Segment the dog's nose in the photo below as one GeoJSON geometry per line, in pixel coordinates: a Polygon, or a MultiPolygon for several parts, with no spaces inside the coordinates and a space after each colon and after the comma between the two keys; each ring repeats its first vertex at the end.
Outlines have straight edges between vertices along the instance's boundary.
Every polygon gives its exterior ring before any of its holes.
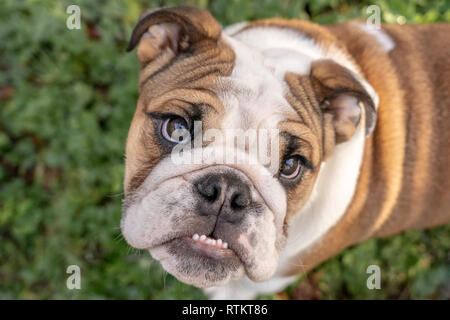
{"type": "Polygon", "coordinates": [[[216,176],[206,176],[197,183],[196,186],[199,193],[204,198],[209,201],[214,202],[220,199],[221,197],[221,193],[223,189],[223,187],[221,184],[220,178],[216,176]]]}
{"type": "Polygon", "coordinates": [[[196,184],[197,191],[209,204],[207,208],[210,214],[218,214],[218,211],[222,208],[233,211],[238,211],[247,208],[251,202],[251,197],[250,190],[247,184],[237,177],[229,174],[224,174],[220,175],[208,175],[199,180],[196,184]]]}

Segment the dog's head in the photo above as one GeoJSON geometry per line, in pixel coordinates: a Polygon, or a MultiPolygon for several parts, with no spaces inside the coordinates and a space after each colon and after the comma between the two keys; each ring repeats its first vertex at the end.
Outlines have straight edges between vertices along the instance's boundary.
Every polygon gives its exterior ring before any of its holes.
{"type": "Polygon", "coordinates": [[[246,275],[255,282],[268,279],[276,269],[279,256],[285,242],[288,222],[308,200],[322,162],[332,152],[335,145],[348,140],[363,123],[368,134],[373,128],[375,114],[372,101],[355,74],[341,65],[329,59],[319,59],[283,48],[266,49],[247,45],[245,39],[225,34],[216,20],[205,10],[185,7],[176,7],[150,11],[142,16],[134,29],[128,50],[138,46],[137,54],[142,68],[139,81],[140,95],[130,129],[126,149],[125,196],[121,226],[124,237],[131,246],[147,250],[172,274],[182,281],[200,287],[216,286],[246,275]],[[261,160],[261,150],[268,151],[270,162],[261,160]]]}

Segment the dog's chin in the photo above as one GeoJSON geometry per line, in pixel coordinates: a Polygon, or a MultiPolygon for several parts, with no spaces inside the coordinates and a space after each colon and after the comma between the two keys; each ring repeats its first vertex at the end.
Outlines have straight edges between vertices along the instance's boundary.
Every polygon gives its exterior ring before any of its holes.
{"type": "Polygon", "coordinates": [[[245,273],[244,265],[234,251],[229,248],[221,248],[215,247],[193,240],[188,237],[181,237],[160,245],[149,250],[152,256],[161,263],[164,269],[182,282],[201,288],[224,285],[230,281],[243,277],[245,273]]]}

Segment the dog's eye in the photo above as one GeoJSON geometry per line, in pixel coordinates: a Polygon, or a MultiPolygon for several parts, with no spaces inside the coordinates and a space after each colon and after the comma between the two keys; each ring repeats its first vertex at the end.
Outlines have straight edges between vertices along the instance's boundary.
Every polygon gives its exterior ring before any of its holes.
{"type": "Polygon", "coordinates": [[[161,135],[167,140],[174,143],[180,143],[184,142],[188,140],[189,130],[186,120],[181,117],[175,116],[176,117],[171,117],[164,120],[163,121],[161,129],[161,135]]]}
{"type": "Polygon", "coordinates": [[[299,175],[302,171],[302,161],[300,156],[295,155],[285,159],[281,167],[280,172],[280,176],[286,179],[294,179],[299,176],[299,175]]]}

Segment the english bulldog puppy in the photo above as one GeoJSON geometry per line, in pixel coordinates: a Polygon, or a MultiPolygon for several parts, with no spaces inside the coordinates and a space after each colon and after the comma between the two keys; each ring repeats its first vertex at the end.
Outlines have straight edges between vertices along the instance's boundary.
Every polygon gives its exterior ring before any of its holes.
{"type": "Polygon", "coordinates": [[[123,211],[121,230],[127,242],[134,248],[145,249],[170,273],[183,282],[205,289],[211,298],[245,299],[282,290],[299,275],[344,249],[372,237],[385,237],[405,230],[437,226],[450,221],[450,29],[448,24],[420,25],[384,25],[377,30],[361,22],[322,26],[307,21],[270,19],[234,25],[224,29],[206,10],[188,7],[176,7],[149,11],[141,16],[132,34],[128,51],[136,47],[141,70],[139,80],[139,97],[127,140],[123,211]]]}

